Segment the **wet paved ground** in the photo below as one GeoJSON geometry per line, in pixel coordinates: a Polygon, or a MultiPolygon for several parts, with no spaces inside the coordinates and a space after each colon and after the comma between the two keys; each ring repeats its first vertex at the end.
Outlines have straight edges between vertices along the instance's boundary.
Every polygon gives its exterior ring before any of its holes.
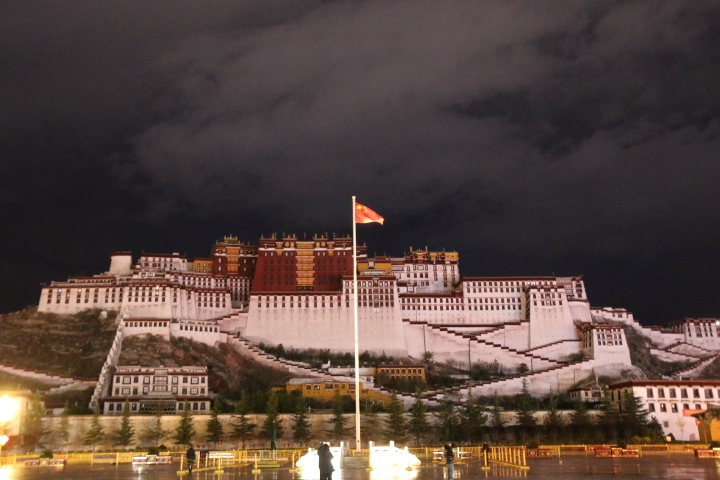
{"type": "MultiPolygon", "coordinates": [[[[534,460],[529,463],[529,472],[505,467],[494,467],[488,472],[482,470],[479,463],[471,463],[465,466],[456,466],[454,479],[509,478],[550,478],[556,480],[572,480],[592,477],[592,480],[622,480],[644,478],[676,480],[703,480],[720,479],[720,461],[709,459],[697,459],[690,455],[674,455],[670,456],[649,456],[639,459],[600,459],[571,456],[561,459],[534,460]]],[[[218,475],[211,471],[195,472],[190,476],[177,476],[178,464],[167,466],[153,466],[140,469],[128,465],[110,466],[106,465],[98,466],[71,465],[62,470],[23,468],[0,468],[0,480],[37,480],[42,479],[61,480],[79,480],[83,479],[102,480],[210,480],[317,480],[317,471],[291,473],[288,469],[270,469],[258,474],[251,473],[250,468],[227,468],[223,474],[218,475]]],[[[396,471],[370,472],[361,469],[343,470],[334,473],[333,480],[446,480],[444,469],[438,466],[426,465],[408,472],[401,468],[396,471]]]]}

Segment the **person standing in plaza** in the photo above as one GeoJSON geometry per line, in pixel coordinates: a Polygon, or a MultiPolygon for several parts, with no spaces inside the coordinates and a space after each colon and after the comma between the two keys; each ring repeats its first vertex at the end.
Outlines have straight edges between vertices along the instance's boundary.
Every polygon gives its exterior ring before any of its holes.
{"type": "Polygon", "coordinates": [[[322,443],[318,449],[318,458],[320,473],[320,480],[332,480],[332,473],[334,470],[332,463],[333,456],[331,452],[328,444],[322,443]]]}
{"type": "Polygon", "coordinates": [[[186,453],[186,459],[188,463],[188,470],[191,475],[192,471],[194,464],[196,460],[196,454],[194,449],[192,445],[191,444],[186,453]]]}
{"type": "Polygon", "coordinates": [[[447,469],[447,478],[450,479],[454,478],[454,454],[451,443],[446,443],[444,447],[444,455],[446,463],[447,469]]]}

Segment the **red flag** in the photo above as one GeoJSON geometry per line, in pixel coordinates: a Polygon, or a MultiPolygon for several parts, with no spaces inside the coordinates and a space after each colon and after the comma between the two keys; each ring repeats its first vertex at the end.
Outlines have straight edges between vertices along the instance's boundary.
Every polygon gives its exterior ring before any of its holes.
{"type": "Polygon", "coordinates": [[[375,222],[383,224],[385,219],[374,211],[363,205],[356,202],[355,205],[355,223],[370,223],[375,222]]]}

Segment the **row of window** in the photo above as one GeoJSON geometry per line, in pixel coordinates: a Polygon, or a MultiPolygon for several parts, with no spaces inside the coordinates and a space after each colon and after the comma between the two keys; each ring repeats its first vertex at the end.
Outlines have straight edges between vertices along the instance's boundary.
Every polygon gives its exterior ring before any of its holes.
{"type": "Polygon", "coordinates": [[[339,384],[341,383],[327,383],[323,384],[305,384],[305,390],[309,391],[311,390],[320,391],[322,386],[324,390],[346,389],[355,390],[355,383],[344,384],[346,383],[339,384]]]}
{"type": "MultiPolygon", "coordinates": [[[[394,306],[394,301],[390,300],[367,298],[360,298],[358,302],[358,306],[365,307],[373,307],[375,308],[387,306],[394,306]]],[[[337,307],[341,309],[342,305],[339,299],[337,303],[331,301],[327,304],[323,302],[319,303],[317,301],[310,304],[307,300],[304,304],[300,302],[297,303],[297,308],[333,308],[337,307]]],[[[288,304],[283,303],[279,304],[275,302],[271,304],[268,302],[264,304],[264,308],[283,308],[296,308],[295,303],[291,302],[288,304]]],[[[259,308],[263,308],[263,303],[258,302],[257,307],[259,308]]],[[[345,302],[345,307],[350,309],[350,302],[345,302]]]]}
{"type": "Polygon", "coordinates": [[[180,330],[183,331],[206,332],[211,333],[217,333],[219,329],[217,326],[195,325],[180,325],[180,330]]]}
{"type": "MultiPolygon", "coordinates": [[[[648,403],[648,412],[656,412],[664,413],[668,412],[668,404],[664,403],[659,403],[657,407],[654,403],[648,403]]],[[[678,407],[678,403],[670,403],[670,413],[679,413],[678,407]]],[[[689,410],[691,404],[685,403],[681,406],[685,410],[689,410]]],[[[695,404],[694,406],[696,410],[701,410],[703,409],[701,404],[695,404]]]]}
{"type": "Polygon", "coordinates": [[[555,281],[474,281],[470,282],[466,282],[472,287],[484,287],[488,286],[492,287],[523,286],[546,285],[556,285],[555,281]]]}
{"type": "MultiPolygon", "coordinates": [[[[392,281],[359,281],[359,287],[394,287],[394,282],[392,281]]],[[[345,288],[347,292],[352,293],[352,286],[353,286],[351,281],[345,281],[345,288]]]]}
{"type": "MultiPolygon", "coordinates": [[[[142,394],[148,394],[150,391],[155,392],[169,392],[173,394],[178,394],[179,390],[182,395],[205,395],[206,391],[205,387],[192,388],[182,387],[180,390],[178,386],[159,385],[152,385],[152,389],[150,386],[142,386],[142,394]]],[[[127,395],[139,395],[140,387],[124,388],[116,387],[114,390],[114,396],[127,395]]]]}
{"type": "Polygon", "coordinates": [[[521,291],[519,287],[505,287],[495,288],[474,288],[466,287],[466,293],[492,293],[496,292],[507,293],[518,293],[521,291]]]}
{"type": "Polygon", "coordinates": [[[520,305],[468,305],[467,307],[464,305],[426,305],[402,305],[401,310],[438,310],[442,311],[447,310],[457,311],[456,310],[480,311],[487,310],[485,311],[493,310],[491,311],[500,310],[519,310],[521,309],[520,305]]]}
{"type": "Polygon", "coordinates": [[[151,328],[166,327],[168,322],[167,320],[163,321],[125,321],[125,326],[132,328],[151,328]]]}
{"type": "MultiPolygon", "coordinates": [[[[688,394],[692,393],[692,398],[697,398],[714,399],[714,389],[710,388],[694,388],[690,389],[686,388],[680,388],[679,390],[680,398],[690,398],[688,394]]],[[[666,397],[666,388],[646,388],[646,396],[648,399],[655,398],[655,393],[657,390],[657,398],[678,398],[678,389],[674,388],[668,388],[667,391],[668,396],[666,397]]],[[[720,398],[720,387],[717,390],[717,398],[720,398]]]]}
{"type": "MultiPolygon", "coordinates": [[[[171,376],[170,380],[172,384],[176,384],[180,383],[180,378],[182,378],[182,383],[185,384],[189,383],[191,384],[206,384],[206,376],[171,376]]],[[[148,384],[152,383],[157,384],[168,384],[168,376],[162,375],[144,375],[142,378],[142,384],[148,384]]],[[[124,384],[122,385],[136,384],[140,383],[140,376],[121,375],[123,376],[115,376],[115,384],[124,384]]]]}
{"type": "MultiPolygon", "coordinates": [[[[420,271],[428,271],[428,265],[413,265],[412,268],[413,271],[417,270],[420,271]]],[[[451,265],[449,270],[454,273],[455,267],[456,266],[452,265],[451,265]]],[[[405,271],[410,272],[411,271],[411,267],[407,266],[405,271]]],[[[443,265],[442,270],[446,271],[448,270],[447,266],[443,265]]],[[[433,271],[437,271],[438,270],[436,265],[433,265],[433,271]]]]}
{"type": "MultiPolygon", "coordinates": [[[[133,402],[129,402],[130,412],[151,413],[155,413],[155,403],[147,405],[143,403],[133,402]]],[[[208,410],[207,402],[188,402],[188,408],[192,411],[204,411],[208,410]]],[[[122,412],[124,403],[112,402],[107,402],[107,412],[122,412]]],[[[184,402],[177,402],[177,410],[180,411],[184,410],[184,402]]],[[[176,411],[171,408],[164,408],[161,410],[165,413],[170,413],[176,411]]]]}
{"type": "Polygon", "coordinates": [[[502,297],[478,298],[472,298],[466,299],[459,297],[401,297],[401,303],[428,303],[435,304],[433,303],[448,304],[460,304],[464,303],[471,304],[487,304],[520,303],[521,301],[519,297],[502,297]]]}
{"type": "MultiPolygon", "coordinates": [[[[562,306],[564,302],[560,301],[554,301],[547,300],[543,301],[540,301],[540,305],[539,306],[562,306]]],[[[533,306],[538,306],[538,302],[539,301],[533,301],[533,306]]]]}

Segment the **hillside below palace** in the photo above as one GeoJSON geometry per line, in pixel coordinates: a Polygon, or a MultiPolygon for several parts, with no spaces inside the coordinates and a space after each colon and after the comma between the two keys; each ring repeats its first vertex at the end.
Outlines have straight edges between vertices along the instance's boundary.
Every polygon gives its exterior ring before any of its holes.
{"type": "MultiPolygon", "coordinates": [[[[640,326],[625,309],[591,307],[582,276],[462,277],[458,252],[412,249],[401,257],[384,256],[368,257],[366,247],[358,247],[357,266],[360,350],[419,359],[432,352],[435,361],[451,361],[462,368],[478,362],[498,362],[505,371],[517,371],[525,365],[533,375],[530,384],[535,393],[566,389],[593,374],[594,369],[610,364],[631,365],[623,324],[630,324],[651,339],[655,345],[653,353],[666,360],[698,360],[720,351],[715,319],[684,319],[663,328],[640,326]]],[[[69,315],[90,308],[120,311],[118,336],[150,333],[191,338],[212,345],[232,339],[303,349],[316,348],[344,352],[354,351],[352,237],[316,235],[309,239],[275,235],[260,238],[258,244],[247,244],[230,235],[213,245],[210,257],[191,260],[180,254],[142,254],[135,262],[130,252],[113,253],[108,272],[88,277],[74,277],[42,287],[38,311],[69,315]]],[[[481,384],[472,393],[483,393],[481,384]]]]}

